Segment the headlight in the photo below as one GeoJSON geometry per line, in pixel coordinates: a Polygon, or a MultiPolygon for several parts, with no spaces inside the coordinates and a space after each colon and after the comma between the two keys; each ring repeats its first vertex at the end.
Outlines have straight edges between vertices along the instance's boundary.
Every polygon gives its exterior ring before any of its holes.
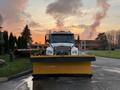
{"type": "Polygon", "coordinates": [[[46,55],[53,55],[53,48],[52,47],[48,47],[46,50],[46,55]]]}
{"type": "Polygon", "coordinates": [[[71,55],[78,55],[78,48],[74,47],[71,49],[71,55]]]}

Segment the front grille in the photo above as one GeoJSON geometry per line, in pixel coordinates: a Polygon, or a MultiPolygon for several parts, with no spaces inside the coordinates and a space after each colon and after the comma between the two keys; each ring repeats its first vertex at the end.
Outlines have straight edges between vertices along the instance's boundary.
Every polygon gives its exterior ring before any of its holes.
{"type": "Polygon", "coordinates": [[[66,55],[70,54],[71,48],[72,47],[64,46],[57,46],[59,47],[55,47],[54,50],[55,54],[58,55],[66,55]]]}

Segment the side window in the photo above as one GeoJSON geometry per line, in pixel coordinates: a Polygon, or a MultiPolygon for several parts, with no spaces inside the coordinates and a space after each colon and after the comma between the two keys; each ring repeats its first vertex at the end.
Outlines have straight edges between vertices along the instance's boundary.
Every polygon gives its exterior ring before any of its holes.
{"type": "Polygon", "coordinates": [[[45,42],[47,45],[50,41],[49,38],[49,34],[48,33],[45,37],[45,42]]]}

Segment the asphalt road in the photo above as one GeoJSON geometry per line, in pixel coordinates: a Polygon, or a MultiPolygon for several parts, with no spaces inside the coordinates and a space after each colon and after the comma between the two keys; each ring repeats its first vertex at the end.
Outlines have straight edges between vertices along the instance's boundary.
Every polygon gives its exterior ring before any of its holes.
{"type": "MultiPolygon", "coordinates": [[[[58,79],[49,79],[38,81],[36,81],[37,84],[39,89],[36,90],[120,90],[120,59],[112,59],[108,58],[96,57],[97,59],[97,61],[93,62],[92,66],[93,68],[93,72],[94,70],[93,75],[94,75],[92,79],[73,78],[62,78],[62,77],[58,79]]],[[[28,76],[23,77],[6,82],[2,83],[0,83],[0,90],[14,90],[14,88],[19,86],[24,82],[28,82],[28,86],[32,88],[32,76],[28,75],[28,76]]]]}

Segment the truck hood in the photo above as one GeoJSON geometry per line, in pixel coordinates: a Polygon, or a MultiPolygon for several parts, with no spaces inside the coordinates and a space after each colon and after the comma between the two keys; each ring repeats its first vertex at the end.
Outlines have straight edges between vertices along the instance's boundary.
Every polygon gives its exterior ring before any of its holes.
{"type": "Polygon", "coordinates": [[[71,47],[75,44],[71,43],[51,43],[52,47],[64,46],[68,46],[71,47]]]}

